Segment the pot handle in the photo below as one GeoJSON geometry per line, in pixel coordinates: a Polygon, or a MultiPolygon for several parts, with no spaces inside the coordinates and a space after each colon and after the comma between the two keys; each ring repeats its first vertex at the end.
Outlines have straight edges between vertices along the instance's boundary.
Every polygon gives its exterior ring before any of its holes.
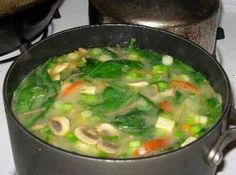
{"type": "MultiPolygon", "coordinates": [[[[224,132],[215,145],[210,151],[209,155],[208,156],[208,163],[211,165],[219,165],[223,159],[223,149],[230,143],[234,140],[236,140],[236,127],[230,127],[229,129],[224,132]]],[[[236,111],[232,106],[230,113],[230,119],[231,121],[236,123],[236,111]]]]}

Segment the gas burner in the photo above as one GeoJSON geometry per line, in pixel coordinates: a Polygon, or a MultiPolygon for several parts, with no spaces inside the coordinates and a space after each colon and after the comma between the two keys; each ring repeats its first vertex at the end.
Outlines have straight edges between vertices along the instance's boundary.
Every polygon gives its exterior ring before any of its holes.
{"type": "Polygon", "coordinates": [[[0,44],[0,64],[10,61],[14,60],[15,58],[32,44],[52,34],[53,32],[53,27],[51,21],[56,18],[60,18],[60,14],[58,9],[63,0],[53,0],[51,1],[46,1],[39,5],[29,9],[16,13],[12,15],[4,16],[0,17],[0,39],[1,37],[0,44]]]}
{"type": "Polygon", "coordinates": [[[1,56],[0,57],[0,64],[3,64],[14,60],[26,49],[32,45],[53,34],[54,30],[54,28],[53,23],[50,23],[41,34],[40,36],[39,36],[31,42],[29,43],[25,43],[19,46],[19,49],[17,49],[1,56]]]}

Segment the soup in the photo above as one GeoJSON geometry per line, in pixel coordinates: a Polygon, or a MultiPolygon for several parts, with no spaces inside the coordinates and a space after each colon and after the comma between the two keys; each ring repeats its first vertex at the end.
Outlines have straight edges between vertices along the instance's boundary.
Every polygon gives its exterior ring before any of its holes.
{"type": "Polygon", "coordinates": [[[169,55],[135,47],[135,40],[131,39],[128,45],[121,47],[81,48],[70,53],[52,58],[32,71],[20,84],[14,93],[12,104],[13,110],[21,124],[36,136],[45,142],[68,151],[91,156],[105,158],[134,158],[155,155],[177,149],[185,146],[196,140],[209,130],[216,122],[221,114],[222,106],[221,97],[210,85],[205,77],[194,69],[169,55]]]}

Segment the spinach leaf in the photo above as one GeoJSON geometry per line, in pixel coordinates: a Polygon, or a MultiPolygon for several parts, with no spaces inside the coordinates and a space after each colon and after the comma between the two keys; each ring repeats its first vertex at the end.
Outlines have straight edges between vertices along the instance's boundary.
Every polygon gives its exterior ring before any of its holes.
{"type": "Polygon", "coordinates": [[[60,82],[52,80],[47,71],[48,66],[52,61],[51,59],[45,63],[41,66],[39,67],[29,75],[28,79],[24,80],[16,91],[15,94],[15,100],[13,101],[13,105],[14,111],[18,114],[24,113],[30,111],[40,108],[45,108],[45,110],[32,117],[27,118],[23,123],[26,127],[30,127],[31,126],[36,122],[38,118],[40,118],[44,116],[43,114],[48,110],[54,101],[60,88],[60,82]]]}
{"type": "Polygon", "coordinates": [[[214,118],[218,117],[220,115],[221,111],[221,105],[217,98],[211,97],[213,98],[209,98],[206,100],[209,114],[211,116],[214,118]]]}
{"type": "Polygon", "coordinates": [[[128,48],[124,50],[128,53],[129,56],[127,57],[135,58],[135,60],[141,60],[139,61],[145,60],[149,62],[151,64],[161,64],[161,62],[163,54],[153,52],[153,51],[146,49],[134,48],[130,47],[132,48],[128,48]]]}
{"type": "Polygon", "coordinates": [[[141,133],[143,131],[148,127],[145,120],[146,112],[140,110],[135,109],[123,115],[117,116],[110,122],[121,130],[128,133],[135,134],[141,133]]]}
{"type": "Polygon", "coordinates": [[[189,74],[190,76],[194,82],[195,83],[198,85],[199,85],[203,84],[207,82],[205,77],[200,73],[195,71],[193,71],[189,72],[189,74]]]}
{"type": "Polygon", "coordinates": [[[93,106],[93,109],[97,111],[100,111],[104,113],[108,112],[113,111],[118,108],[125,104],[125,102],[133,96],[133,94],[121,89],[109,86],[109,87],[106,88],[102,94],[102,96],[103,102],[97,105],[93,106]]]}
{"type": "Polygon", "coordinates": [[[130,70],[132,68],[140,69],[142,65],[141,64],[140,62],[127,60],[110,60],[112,61],[100,62],[98,64],[89,68],[86,72],[85,75],[96,78],[115,78],[119,77],[130,70]]]}
{"type": "Polygon", "coordinates": [[[105,55],[111,58],[112,59],[119,59],[119,57],[116,53],[111,51],[111,50],[106,49],[108,48],[92,48],[91,50],[90,48],[90,53],[91,57],[96,59],[101,56],[104,55],[105,55]]]}

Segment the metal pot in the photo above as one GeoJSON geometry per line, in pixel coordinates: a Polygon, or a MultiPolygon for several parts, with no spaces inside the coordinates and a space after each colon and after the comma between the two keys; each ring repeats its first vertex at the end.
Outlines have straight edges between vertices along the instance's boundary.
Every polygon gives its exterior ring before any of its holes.
{"type": "Polygon", "coordinates": [[[151,27],[160,28],[174,33],[192,41],[206,49],[206,50],[212,54],[214,51],[216,38],[217,28],[219,25],[219,20],[221,13],[221,4],[220,0],[167,0],[128,0],[124,1],[112,0],[90,0],[90,24],[117,23],[121,23],[138,24],[147,26],[151,27]]]}
{"type": "Polygon", "coordinates": [[[217,61],[206,51],[193,43],[189,41],[170,33],[156,29],[140,26],[116,24],[117,25],[91,26],[85,26],[65,31],[55,35],[35,45],[20,56],[11,66],[5,78],[3,91],[4,101],[13,152],[17,173],[20,175],[83,175],[87,174],[92,175],[168,175],[172,174],[179,175],[214,175],[218,164],[222,159],[222,149],[231,141],[236,138],[236,128],[226,130],[226,125],[232,105],[229,81],[224,71],[217,61]],[[212,129],[196,141],[187,146],[174,151],[155,156],[142,158],[124,159],[108,159],[96,158],[77,154],[63,150],[47,144],[34,136],[23,127],[16,118],[11,109],[11,104],[13,93],[17,86],[24,77],[35,68],[52,56],[64,54],[79,47],[88,47],[111,46],[122,45],[128,41],[131,37],[136,38],[138,45],[142,48],[147,48],[156,51],[167,53],[180,59],[205,75],[217,92],[221,94],[223,102],[223,113],[219,120],[212,129]]]}

